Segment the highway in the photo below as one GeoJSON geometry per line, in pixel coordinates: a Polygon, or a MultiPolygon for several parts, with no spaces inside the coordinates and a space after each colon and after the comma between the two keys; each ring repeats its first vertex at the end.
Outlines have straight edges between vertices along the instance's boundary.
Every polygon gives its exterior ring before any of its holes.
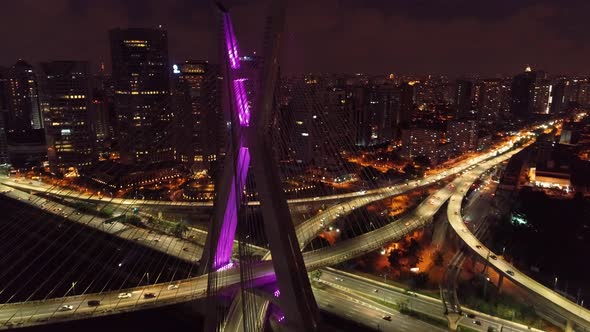
{"type": "MultiPolygon", "coordinates": [[[[7,304],[0,306],[0,321],[5,323],[2,327],[7,328],[15,324],[26,325],[41,324],[50,321],[85,318],[91,315],[105,315],[140,309],[147,306],[159,306],[191,300],[205,296],[207,276],[201,276],[181,281],[178,289],[168,290],[168,284],[158,284],[134,289],[108,292],[100,294],[88,294],[41,301],[7,304]],[[85,302],[97,298],[102,301],[99,307],[89,307],[85,302]],[[129,299],[117,299],[119,292],[129,292],[134,295],[129,299]],[[70,305],[75,309],[61,312],[56,310],[63,305],[70,305]],[[145,293],[155,293],[157,297],[146,299],[141,296],[145,293]]],[[[309,270],[343,261],[361,255],[379,248],[382,244],[396,240],[423,226],[443,204],[453,192],[453,185],[448,185],[432,195],[419,206],[413,216],[401,219],[385,227],[379,231],[374,231],[340,243],[332,247],[304,253],[304,259],[309,270]]],[[[494,165],[502,162],[518,151],[517,149],[479,164],[452,182],[456,183],[463,178],[474,178],[473,173],[482,171],[494,165]]],[[[236,267],[222,271],[221,286],[228,286],[239,283],[239,271],[236,267]]],[[[273,274],[271,262],[262,262],[259,266],[255,267],[253,273],[256,278],[270,278],[273,274]]]]}
{"type": "Polygon", "coordinates": [[[477,238],[463,223],[461,208],[462,202],[466,193],[471,185],[477,179],[478,175],[475,171],[472,175],[461,177],[461,182],[458,186],[458,190],[454,193],[448,205],[447,212],[447,216],[450,224],[455,232],[464,243],[484,261],[488,260],[488,264],[498,271],[501,275],[527,290],[530,294],[535,296],[540,302],[558,312],[567,319],[586,329],[590,329],[590,311],[584,307],[580,306],[541,284],[520,271],[497,255],[495,259],[488,259],[493,253],[482,243],[477,238]]]}
{"type": "MultiPolygon", "coordinates": [[[[207,275],[180,281],[177,289],[167,290],[168,284],[158,284],[134,289],[67,297],[41,301],[6,304],[0,306],[0,323],[2,328],[9,328],[15,325],[26,325],[43,324],[49,322],[85,318],[89,316],[113,314],[142,308],[166,305],[186,301],[205,296],[207,275]],[[85,302],[98,297],[103,303],[97,307],[89,307],[85,302]],[[130,292],[133,296],[128,299],[118,299],[119,292],[130,292]],[[62,305],[71,305],[73,310],[57,311],[62,305]],[[156,298],[142,298],[143,293],[156,293],[156,298]]],[[[304,258],[309,270],[355,257],[376,249],[384,243],[391,242],[420,227],[430,220],[432,216],[452,193],[452,186],[446,186],[421,204],[416,211],[414,218],[404,222],[404,231],[400,231],[400,221],[387,226],[396,225],[397,230],[390,229],[380,234],[374,231],[366,234],[362,241],[356,239],[356,244],[352,246],[343,242],[333,247],[322,249],[322,254],[317,251],[304,254],[304,258]]],[[[513,147],[513,142],[480,156],[463,165],[457,166],[452,170],[456,173],[470,168],[461,178],[477,178],[472,173],[479,174],[487,168],[502,162],[521,149],[504,153],[513,147]],[[494,156],[498,156],[483,162],[481,161],[494,156]]],[[[220,285],[229,286],[239,283],[239,270],[234,267],[218,273],[222,273],[220,285]]],[[[268,262],[263,262],[252,270],[255,278],[268,279],[273,278],[272,265],[268,262]]],[[[432,181],[424,179],[412,181],[404,185],[409,187],[413,183],[420,185],[425,185],[436,181],[435,177],[432,181]]],[[[449,174],[451,170],[436,176],[441,179],[449,174]]],[[[376,200],[381,198],[380,194],[372,198],[376,200]]],[[[386,191],[393,189],[383,188],[378,190],[386,191]]],[[[366,198],[364,204],[368,203],[371,198],[366,198]]]]}
{"type": "MultiPolygon", "coordinates": [[[[322,271],[319,282],[332,286],[331,294],[335,293],[356,294],[365,298],[370,297],[380,301],[387,302],[392,304],[405,303],[409,309],[426,314],[434,318],[446,321],[444,314],[444,308],[442,302],[438,299],[411,292],[404,289],[382,283],[353,274],[329,268],[320,270],[322,271]]],[[[491,316],[465,308],[465,312],[469,314],[474,314],[475,318],[470,319],[464,318],[459,325],[480,331],[488,331],[488,327],[495,327],[499,332],[501,327],[505,331],[541,331],[518,323],[491,316]],[[482,325],[477,325],[474,321],[479,321],[482,325]]],[[[336,306],[346,307],[349,303],[341,302],[336,306]]],[[[406,329],[405,331],[415,331],[412,329],[406,329]]],[[[411,317],[401,315],[407,319],[411,317]]],[[[435,327],[430,325],[433,330],[435,327]]],[[[394,311],[390,308],[390,312],[394,311]]]]}

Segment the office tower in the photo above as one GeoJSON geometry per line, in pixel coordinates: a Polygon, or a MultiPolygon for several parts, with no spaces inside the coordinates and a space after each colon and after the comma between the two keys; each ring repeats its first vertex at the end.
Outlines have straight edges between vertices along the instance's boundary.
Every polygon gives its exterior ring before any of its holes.
{"type": "Polygon", "coordinates": [[[456,117],[460,119],[469,118],[472,106],[471,97],[472,96],[473,84],[471,81],[463,80],[457,80],[456,85],[456,90],[455,103],[457,114],[456,112],[456,117]]]}
{"type": "Polygon", "coordinates": [[[530,67],[527,67],[524,73],[519,74],[514,77],[512,81],[511,88],[510,109],[512,114],[521,118],[525,118],[534,112],[534,104],[533,104],[535,89],[535,83],[537,75],[536,72],[533,72],[530,67]]]}
{"type": "Polygon", "coordinates": [[[43,112],[44,116],[49,164],[53,171],[72,174],[90,166],[95,160],[92,135],[89,116],[90,101],[92,100],[87,62],[73,61],[54,61],[40,64],[43,76],[43,112]]]}
{"type": "Polygon", "coordinates": [[[91,81],[92,96],[93,96],[91,105],[90,114],[91,124],[99,152],[104,153],[108,153],[110,150],[109,144],[111,139],[114,135],[114,106],[112,89],[110,83],[110,78],[105,72],[105,67],[104,63],[101,63],[98,72],[93,77],[91,81]]]}
{"type": "Polygon", "coordinates": [[[6,124],[9,132],[26,132],[32,129],[38,129],[43,128],[43,123],[39,101],[38,82],[32,66],[23,60],[18,60],[15,65],[11,66],[6,72],[5,76],[8,101],[8,116],[6,124]]]}
{"type": "Polygon", "coordinates": [[[486,79],[488,80],[483,80],[478,84],[479,90],[479,94],[477,106],[478,114],[478,118],[480,122],[490,125],[495,124],[498,120],[502,105],[502,84],[501,80],[495,79],[486,79]]]}
{"type": "Polygon", "coordinates": [[[92,95],[92,100],[90,110],[90,122],[93,134],[95,139],[97,143],[102,143],[106,141],[110,136],[109,123],[109,103],[106,91],[102,90],[94,89],[92,95]]]}
{"type": "Polygon", "coordinates": [[[451,144],[451,148],[454,155],[458,155],[467,152],[475,151],[477,149],[478,131],[477,121],[470,120],[468,121],[449,121],[448,124],[446,139],[447,137],[447,142],[451,144]]]}
{"type": "Polygon", "coordinates": [[[172,92],[173,107],[175,115],[176,151],[177,160],[190,165],[194,170],[207,169],[218,159],[218,155],[223,144],[223,140],[220,132],[223,120],[220,107],[220,90],[217,67],[206,62],[192,61],[187,61],[177,65],[173,65],[172,92]]]}
{"type": "Polygon", "coordinates": [[[173,136],[173,129],[171,125],[173,118],[173,113],[169,104],[170,95],[169,88],[168,40],[166,31],[162,29],[115,29],[110,31],[110,36],[112,63],[112,75],[114,91],[114,101],[117,125],[117,142],[120,152],[121,162],[128,164],[166,161],[174,159],[173,136]]]}

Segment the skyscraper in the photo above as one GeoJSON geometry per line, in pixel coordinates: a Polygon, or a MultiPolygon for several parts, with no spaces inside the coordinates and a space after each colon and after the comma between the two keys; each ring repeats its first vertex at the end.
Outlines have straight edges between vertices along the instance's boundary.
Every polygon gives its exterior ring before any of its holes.
{"type": "Polygon", "coordinates": [[[470,115],[472,105],[471,98],[473,86],[473,82],[466,80],[457,80],[456,85],[456,89],[455,104],[457,112],[457,118],[463,119],[469,117],[470,115]]]}
{"type": "Polygon", "coordinates": [[[113,76],[115,112],[117,119],[117,143],[119,147],[122,162],[128,164],[165,161],[174,159],[174,154],[172,127],[173,113],[170,107],[168,49],[168,39],[166,30],[161,29],[115,29],[110,31],[110,36],[113,76]]]}
{"type": "Polygon", "coordinates": [[[91,95],[89,75],[87,62],[73,61],[54,61],[41,64],[43,76],[43,112],[44,116],[49,163],[51,168],[56,172],[65,173],[75,170],[81,170],[92,165],[95,160],[92,135],[90,126],[89,113],[91,95]]]}
{"type": "Polygon", "coordinates": [[[355,111],[357,120],[357,140],[356,144],[359,146],[369,146],[390,142],[394,137],[394,130],[399,121],[397,117],[399,113],[400,103],[400,98],[399,91],[392,85],[385,84],[381,85],[373,85],[359,88],[355,90],[355,111]]]}
{"type": "Polygon", "coordinates": [[[547,79],[542,75],[537,74],[537,76],[534,84],[533,105],[533,112],[540,114],[549,114],[553,96],[552,93],[553,86],[550,80],[547,79]]]}
{"type": "Polygon", "coordinates": [[[511,87],[510,110],[513,115],[521,118],[525,118],[533,113],[534,107],[534,102],[533,104],[535,90],[536,72],[533,72],[530,67],[527,67],[524,73],[519,74],[514,77],[512,81],[511,87]]]}
{"type": "Polygon", "coordinates": [[[15,65],[11,66],[6,73],[6,77],[8,104],[8,116],[6,126],[10,132],[25,132],[32,129],[38,129],[43,128],[43,124],[39,101],[38,82],[32,66],[23,60],[18,60],[15,65]]]}
{"type": "Polygon", "coordinates": [[[176,148],[177,160],[199,169],[209,168],[211,164],[217,161],[220,150],[223,144],[223,139],[220,134],[223,119],[220,106],[220,91],[217,67],[206,62],[192,61],[187,61],[181,64],[173,65],[172,95],[175,117],[176,148]]]}
{"type": "Polygon", "coordinates": [[[414,82],[410,83],[408,82],[404,82],[399,86],[400,92],[400,106],[398,118],[398,125],[403,126],[407,126],[411,122],[414,113],[415,103],[415,93],[414,82]]]}

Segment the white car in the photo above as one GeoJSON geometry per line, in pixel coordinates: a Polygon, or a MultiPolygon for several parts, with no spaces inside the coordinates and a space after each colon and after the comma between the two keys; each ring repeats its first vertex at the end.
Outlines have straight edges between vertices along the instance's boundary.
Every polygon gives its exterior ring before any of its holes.
{"type": "Polygon", "coordinates": [[[132,296],[132,294],[130,293],[120,293],[118,296],[119,299],[131,298],[132,296]]]}
{"type": "Polygon", "coordinates": [[[167,289],[169,290],[178,289],[179,287],[179,285],[177,284],[172,284],[168,286],[167,289]]]}
{"type": "Polygon", "coordinates": [[[58,311],[69,311],[74,309],[73,305],[63,305],[59,307],[58,311]]]}

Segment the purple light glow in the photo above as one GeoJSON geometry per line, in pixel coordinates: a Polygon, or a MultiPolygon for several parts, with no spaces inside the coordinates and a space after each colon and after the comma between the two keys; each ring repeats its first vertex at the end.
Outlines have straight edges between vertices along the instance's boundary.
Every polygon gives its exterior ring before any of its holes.
{"type": "Polygon", "coordinates": [[[216,270],[219,271],[225,271],[230,269],[234,267],[234,263],[233,262],[229,262],[229,263],[223,266],[216,270]]]}
{"type": "Polygon", "coordinates": [[[280,290],[278,289],[274,291],[274,295],[277,299],[280,295],[280,290]]]}
{"type": "Polygon", "coordinates": [[[230,19],[229,14],[224,14],[224,28],[226,43],[226,48],[227,48],[230,65],[232,69],[239,69],[240,67],[237,42],[233,29],[233,26],[230,19]]]}
{"type": "Polygon", "coordinates": [[[278,322],[280,322],[284,321],[285,317],[283,314],[282,316],[281,316],[278,318],[278,322]]]}
{"type": "Polygon", "coordinates": [[[241,199],[244,186],[250,161],[250,156],[248,148],[244,147],[240,147],[238,155],[237,165],[238,183],[236,183],[236,179],[234,175],[228,199],[225,209],[223,223],[215,255],[214,268],[216,270],[228,264],[230,261],[237,223],[238,211],[239,208],[238,203],[241,199]],[[236,188],[240,189],[236,193],[236,188]]]}
{"type": "Polygon", "coordinates": [[[237,79],[233,81],[234,93],[235,100],[238,110],[238,115],[241,126],[245,126],[245,127],[249,126],[250,116],[250,110],[249,106],[244,82],[247,79],[237,79]]]}

